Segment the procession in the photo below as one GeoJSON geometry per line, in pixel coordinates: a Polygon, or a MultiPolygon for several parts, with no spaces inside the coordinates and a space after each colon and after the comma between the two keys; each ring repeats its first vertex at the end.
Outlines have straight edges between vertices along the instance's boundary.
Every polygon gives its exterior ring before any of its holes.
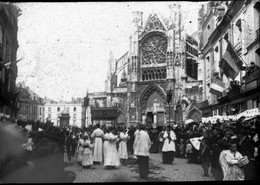
{"type": "Polygon", "coordinates": [[[204,1],[106,2],[35,2],[0,2],[0,183],[92,183],[121,182],[152,182],[249,181],[258,180],[259,168],[260,84],[260,0],[242,0],[238,1],[204,1]]]}
{"type": "MultiPolygon", "coordinates": [[[[46,157],[56,150],[60,149],[59,162],[52,163],[48,170],[52,176],[43,181],[44,176],[38,174],[37,182],[68,182],[72,182],[75,178],[72,172],[65,172],[65,164],[75,160],[78,166],[85,170],[95,170],[93,167],[97,165],[102,165],[105,170],[112,170],[126,164],[129,156],[135,158],[138,165],[140,177],[146,179],[149,175],[149,157],[150,153],[161,153],[161,163],[167,165],[167,164],[174,165],[174,158],[185,158],[188,163],[193,163],[201,166],[203,170],[202,176],[209,176],[210,172],[216,180],[253,180],[257,179],[257,170],[259,167],[259,158],[258,153],[259,143],[258,139],[260,115],[245,121],[245,116],[236,121],[231,120],[220,123],[219,119],[214,125],[209,122],[200,123],[192,122],[186,125],[179,126],[166,126],[159,132],[155,129],[149,129],[140,123],[137,128],[113,127],[101,126],[98,124],[91,128],[82,129],[70,128],[56,128],[51,125],[45,124],[40,125],[24,123],[18,120],[16,124],[17,132],[21,132],[24,138],[21,145],[23,152],[19,155],[8,160],[11,160],[1,167],[1,178],[3,182],[34,182],[35,176],[23,170],[18,176],[16,169],[24,163],[36,163],[37,159],[46,157]],[[55,144],[57,149],[51,149],[51,143],[55,144]],[[62,173],[66,174],[66,178],[57,175],[62,173]]],[[[1,118],[1,126],[11,121],[5,118],[1,118]]],[[[33,167],[39,170],[47,169],[41,165],[33,167]]],[[[1,127],[1,130],[4,134],[5,129],[1,127]]],[[[33,168],[29,164],[27,168],[33,168]]],[[[18,137],[18,133],[17,135],[12,137],[18,137]]],[[[14,146],[18,146],[14,142],[14,146]]]]}

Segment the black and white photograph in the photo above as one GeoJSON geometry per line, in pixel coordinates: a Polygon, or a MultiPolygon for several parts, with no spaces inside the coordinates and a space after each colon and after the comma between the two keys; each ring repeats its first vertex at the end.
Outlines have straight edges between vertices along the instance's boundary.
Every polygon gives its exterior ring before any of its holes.
{"type": "Polygon", "coordinates": [[[146,1],[42,2],[0,2],[0,183],[91,183],[124,182],[181,182],[250,181],[259,179],[259,169],[260,89],[260,0],[234,0],[232,1],[146,1]]]}

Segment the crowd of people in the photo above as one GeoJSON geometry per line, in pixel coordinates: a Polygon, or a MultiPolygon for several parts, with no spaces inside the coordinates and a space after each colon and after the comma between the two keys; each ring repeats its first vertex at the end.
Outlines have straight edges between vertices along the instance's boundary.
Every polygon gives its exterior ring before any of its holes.
{"type": "Polygon", "coordinates": [[[64,130],[53,126],[48,123],[42,123],[38,122],[37,124],[30,121],[21,121],[9,120],[5,118],[1,118],[0,123],[0,173],[0,182],[5,183],[64,183],[73,182],[75,179],[75,173],[65,170],[64,155],[64,130]]]}
{"type": "MultiPolygon", "coordinates": [[[[74,160],[85,169],[93,169],[93,165],[103,165],[105,169],[114,169],[126,164],[130,154],[138,162],[140,178],[147,178],[149,174],[149,157],[150,153],[160,153],[163,164],[174,164],[174,158],[186,158],[187,163],[195,163],[201,165],[203,170],[203,176],[209,177],[210,171],[216,180],[252,180],[257,179],[257,175],[259,164],[259,158],[258,153],[259,143],[258,136],[259,130],[260,118],[259,116],[253,119],[245,121],[243,117],[235,121],[232,120],[220,122],[219,119],[216,124],[206,123],[174,124],[171,126],[167,126],[156,128],[148,128],[141,124],[127,128],[124,126],[116,126],[118,127],[97,124],[86,128],[65,128],[55,127],[50,123],[37,123],[17,121],[16,125],[18,126],[20,135],[23,139],[19,140],[23,150],[15,151],[7,151],[1,153],[1,158],[0,179],[4,182],[71,182],[75,179],[75,175],[71,172],[65,171],[65,164],[74,160]],[[240,160],[246,156],[248,162],[243,166],[240,165],[240,160]]],[[[15,147],[8,148],[20,148],[15,143],[15,147]]],[[[0,134],[2,138],[5,136],[0,134]]]]}

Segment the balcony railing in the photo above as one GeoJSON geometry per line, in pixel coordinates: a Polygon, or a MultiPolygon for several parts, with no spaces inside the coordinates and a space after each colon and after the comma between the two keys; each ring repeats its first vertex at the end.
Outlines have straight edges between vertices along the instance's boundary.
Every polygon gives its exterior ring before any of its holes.
{"type": "Polygon", "coordinates": [[[256,30],[256,38],[259,38],[260,36],[260,28],[256,30]]]}

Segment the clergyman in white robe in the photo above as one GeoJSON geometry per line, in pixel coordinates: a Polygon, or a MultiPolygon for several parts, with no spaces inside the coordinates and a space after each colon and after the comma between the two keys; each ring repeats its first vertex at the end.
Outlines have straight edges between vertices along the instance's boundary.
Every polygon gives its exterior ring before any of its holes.
{"type": "Polygon", "coordinates": [[[163,163],[166,164],[172,164],[172,163],[174,159],[174,152],[176,151],[175,147],[175,143],[176,137],[175,133],[171,130],[172,131],[166,131],[163,136],[164,142],[162,150],[163,154],[163,163]]]}

